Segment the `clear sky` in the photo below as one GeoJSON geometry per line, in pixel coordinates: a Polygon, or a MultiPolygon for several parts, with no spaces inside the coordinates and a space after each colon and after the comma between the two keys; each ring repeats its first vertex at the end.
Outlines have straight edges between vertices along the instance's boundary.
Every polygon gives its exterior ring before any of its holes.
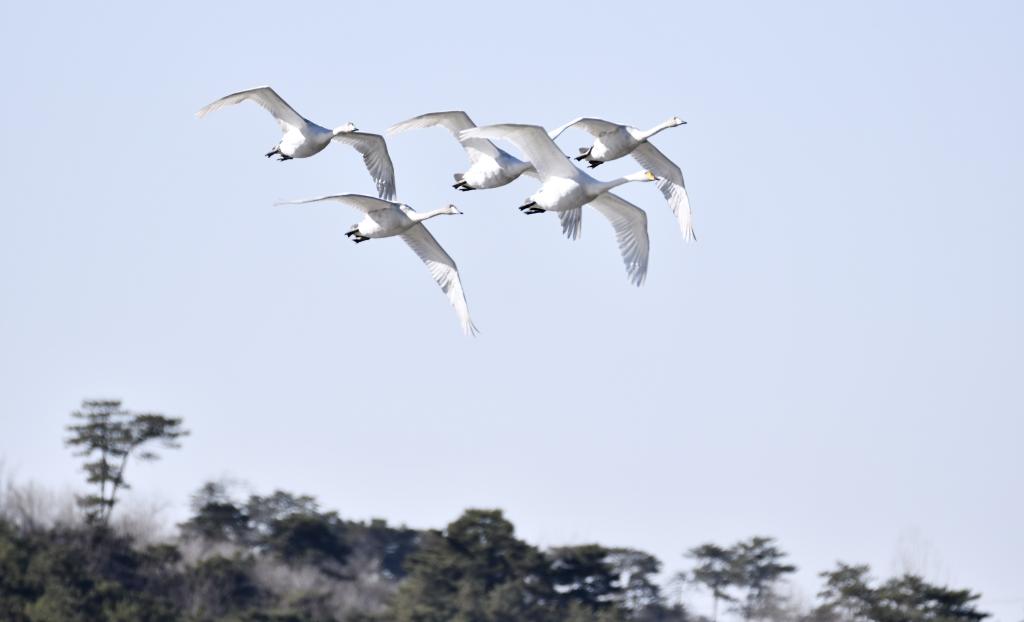
{"type": "MultiPolygon", "coordinates": [[[[984,591],[983,606],[1007,622],[1024,618],[1024,422],[1024,261],[1020,180],[1024,165],[1024,5],[1015,2],[701,3],[322,4],[301,9],[279,3],[6,3],[0,7],[0,42],[3,206],[0,212],[0,455],[17,477],[57,488],[78,485],[76,462],[60,444],[68,414],[85,397],[121,397],[130,408],[183,416],[193,433],[180,451],[128,473],[138,496],[165,502],[168,523],[184,515],[189,493],[209,478],[236,477],[265,492],[277,488],[313,494],[348,518],[379,516],[421,527],[444,525],[468,506],[503,507],[525,538],[540,544],[599,542],[647,549],[678,570],[684,549],[709,540],[725,543],[754,534],[774,535],[802,569],[795,582],[809,598],[834,560],[869,563],[884,577],[915,555],[932,579],[984,591]],[[359,215],[343,205],[272,207],[274,199],[374,190],[354,151],[337,146],[309,160],[278,163],[262,157],[280,137],[270,116],[250,103],[196,120],[194,111],[225,93],[270,83],[302,114],[330,128],[350,121],[371,132],[422,112],[464,108],[478,123],[527,122],[551,127],[584,113],[647,128],[675,114],[689,122],[654,141],[684,168],[700,242],[686,246],[656,188],[638,183],[620,193],[648,211],[652,249],[647,284],[629,287],[607,223],[588,212],[581,241],[562,240],[554,215],[524,217],[515,208],[536,186],[526,178],[502,189],[461,194],[450,189],[451,174],[467,168],[463,152],[441,128],[390,138],[400,199],[424,211],[454,201],[466,215],[431,220],[430,229],[459,263],[479,338],[462,337],[452,310],[416,257],[398,239],[351,245],[341,234],[359,215]]],[[[602,179],[639,169],[630,159],[596,170],[602,179]]],[[[559,140],[566,152],[586,144],[587,135],[572,130],[559,140]]]]}

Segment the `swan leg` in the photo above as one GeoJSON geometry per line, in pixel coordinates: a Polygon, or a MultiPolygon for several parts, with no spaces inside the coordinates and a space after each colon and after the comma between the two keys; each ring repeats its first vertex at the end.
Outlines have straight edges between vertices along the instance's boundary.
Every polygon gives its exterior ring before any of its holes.
{"type": "Polygon", "coordinates": [[[370,238],[360,236],[356,236],[352,237],[353,242],[357,244],[369,240],[370,238]]]}
{"type": "Polygon", "coordinates": [[[528,215],[530,215],[545,212],[546,210],[542,208],[537,207],[535,202],[531,201],[518,208],[519,210],[528,215]]]}
{"type": "Polygon", "coordinates": [[[279,156],[278,161],[282,161],[281,162],[293,159],[293,157],[282,154],[279,151],[279,156]]]}
{"type": "Polygon", "coordinates": [[[580,155],[575,158],[576,161],[582,161],[588,159],[592,150],[592,146],[591,148],[580,148],[580,155]]]}
{"type": "Polygon", "coordinates": [[[265,157],[269,158],[273,156],[273,155],[280,154],[279,147],[280,146],[274,146],[274,147],[271,151],[266,154],[265,153],[265,157]]]}
{"type": "Polygon", "coordinates": [[[475,189],[470,187],[465,181],[461,180],[452,186],[455,189],[462,191],[470,191],[475,189]]]}
{"type": "Polygon", "coordinates": [[[592,160],[588,160],[589,168],[593,169],[600,165],[604,163],[603,161],[592,160]]]}

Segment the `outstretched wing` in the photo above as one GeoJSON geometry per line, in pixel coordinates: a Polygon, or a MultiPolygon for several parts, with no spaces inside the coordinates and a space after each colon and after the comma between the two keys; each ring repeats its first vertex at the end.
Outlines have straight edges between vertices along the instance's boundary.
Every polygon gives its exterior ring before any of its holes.
{"type": "Polygon", "coordinates": [[[575,126],[580,128],[595,136],[617,129],[619,125],[614,123],[595,118],[579,117],[547,133],[552,140],[553,140],[566,130],[575,126]]]}
{"type": "Polygon", "coordinates": [[[470,157],[474,162],[478,153],[497,158],[501,151],[488,140],[477,138],[460,138],[460,132],[467,129],[471,129],[477,127],[464,111],[444,111],[424,114],[396,124],[387,129],[387,134],[392,135],[412,129],[431,127],[439,125],[445,128],[463,145],[470,157]]]}
{"type": "Polygon", "coordinates": [[[299,114],[269,86],[263,86],[231,94],[217,100],[196,112],[197,118],[202,118],[207,114],[229,105],[233,105],[246,100],[251,100],[271,113],[278,122],[283,132],[287,132],[290,129],[306,126],[307,121],[299,114]]]}
{"type": "Polygon", "coordinates": [[[575,178],[580,171],[574,166],[549,137],[543,128],[535,125],[513,124],[498,124],[461,131],[460,137],[467,138],[505,139],[510,141],[522,150],[530,162],[532,162],[543,180],[553,176],[575,178]]]}
{"type": "Polygon", "coordinates": [[[630,282],[637,286],[643,285],[647,272],[649,251],[649,242],[646,213],[641,209],[613,194],[606,192],[588,204],[600,212],[613,226],[621,255],[623,259],[630,282]]]}
{"type": "Polygon", "coordinates": [[[401,238],[405,241],[425,264],[436,282],[447,296],[458,317],[464,333],[468,335],[476,334],[477,330],[470,317],[463,289],[457,267],[454,261],[444,250],[422,223],[418,223],[401,234],[401,238]]]}
{"type": "Polygon", "coordinates": [[[651,171],[659,178],[658,186],[677,219],[681,231],[686,241],[696,241],[693,229],[693,218],[692,213],[680,168],[670,160],[659,150],[653,145],[648,142],[643,142],[632,151],[633,157],[644,167],[651,171]]]}
{"type": "Polygon", "coordinates": [[[334,135],[333,139],[352,146],[362,155],[364,163],[375,183],[380,197],[389,200],[394,198],[396,194],[394,168],[383,136],[376,134],[357,132],[342,132],[334,135]]]}
{"type": "Polygon", "coordinates": [[[355,194],[341,194],[339,195],[327,195],[313,198],[287,201],[277,201],[274,205],[287,205],[302,204],[326,201],[337,201],[355,208],[366,214],[385,209],[396,208],[401,204],[365,195],[355,194]]]}

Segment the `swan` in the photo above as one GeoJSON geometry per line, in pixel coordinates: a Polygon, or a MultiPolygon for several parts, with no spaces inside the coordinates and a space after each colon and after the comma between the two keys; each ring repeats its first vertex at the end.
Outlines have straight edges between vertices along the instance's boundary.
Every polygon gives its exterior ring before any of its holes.
{"type": "Polygon", "coordinates": [[[571,240],[580,236],[582,205],[590,205],[607,218],[613,227],[630,282],[640,287],[645,279],[648,265],[649,245],[646,212],[608,191],[630,181],[656,181],[657,177],[650,171],[643,171],[605,182],[598,181],[572,164],[541,126],[516,124],[500,124],[464,130],[459,135],[463,138],[507,139],[521,149],[536,168],[542,183],[538,191],[531,195],[519,209],[529,215],[551,210],[559,214],[563,231],[571,240]]]}
{"type": "Polygon", "coordinates": [[[571,127],[578,126],[595,137],[592,147],[582,147],[576,161],[586,160],[592,168],[608,161],[631,155],[643,166],[661,178],[658,186],[673,212],[686,241],[695,241],[692,213],[680,168],[648,141],[651,137],[666,129],[686,124],[676,116],[646,131],[594,118],[579,117],[548,133],[552,140],[571,127]]]}
{"type": "Polygon", "coordinates": [[[278,122],[283,133],[283,139],[265,155],[269,158],[277,154],[280,161],[310,157],[322,151],[333,140],[347,144],[355,149],[361,154],[365,165],[375,183],[379,196],[386,199],[393,199],[395,195],[394,168],[383,137],[376,134],[358,132],[354,124],[350,122],[333,130],[322,127],[302,117],[269,86],[263,86],[231,94],[214,101],[197,112],[196,116],[200,118],[223,107],[250,100],[270,112],[278,122]]]}
{"type": "Polygon", "coordinates": [[[456,264],[422,223],[435,216],[463,214],[453,205],[422,213],[414,211],[409,205],[358,194],[342,194],[290,201],[278,201],[275,205],[286,205],[303,204],[324,201],[337,201],[355,208],[364,213],[365,217],[344,234],[357,244],[371,239],[400,236],[426,265],[435,281],[447,296],[458,317],[464,333],[468,335],[475,335],[478,331],[470,318],[464,292],[456,264]]]}
{"type": "Polygon", "coordinates": [[[488,140],[480,138],[461,138],[460,131],[475,128],[475,124],[464,111],[447,111],[424,114],[393,125],[385,131],[389,136],[412,129],[431,127],[440,125],[447,129],[462,145],[470,160],[470,168],[463,173],[454,174],[455,183],[453,188],[463,191],[494,188],[506,185],[525,173],[536,175],[534,166],[527,162],[523,162],[496,146],[488,140]]]}

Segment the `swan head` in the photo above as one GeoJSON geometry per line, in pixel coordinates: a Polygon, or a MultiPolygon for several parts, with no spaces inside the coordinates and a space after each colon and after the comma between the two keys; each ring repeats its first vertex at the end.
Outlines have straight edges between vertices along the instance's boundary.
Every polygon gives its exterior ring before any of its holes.
{"type": "Polygon", "coordinates": [[[353,122],[349,122],[344,125],[336,128],[332,131],[334,135],[345,133],[350,133],[358,131],[358,129],[353,122]]]}
{"type": "Polygon", "coordinates": [[[686,121],[682,120],[678,117],[675,116],[668,120],[668,124],[672,127],[674,127],[686,124],[686,121]]]}
{"type": "Polygon", "coordinates": [[[444,214],[455,215],[459,215],[464,214],[454,205],[449,203],[448,207],[442,208],[444,214]]]}

